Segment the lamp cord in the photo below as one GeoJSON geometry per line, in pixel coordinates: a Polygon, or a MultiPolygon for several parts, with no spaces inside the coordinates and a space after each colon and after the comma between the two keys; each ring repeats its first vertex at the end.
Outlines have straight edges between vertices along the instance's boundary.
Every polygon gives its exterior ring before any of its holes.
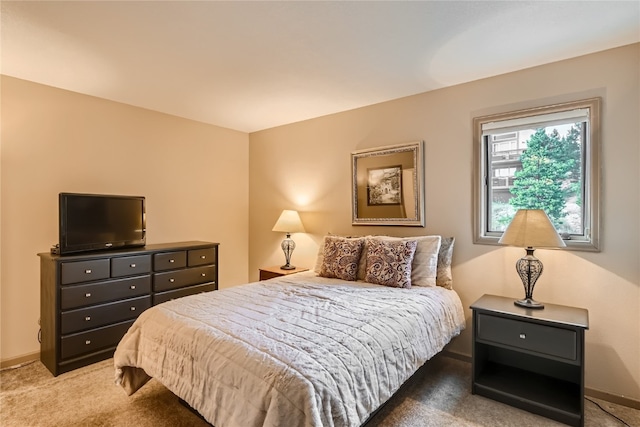
{"type": "Polygon", "coordinates": [[[614,418],[624,425],[628,427],[632,427],[628,423],[611,412],[605,409],[605,408],[595,401],[585,396],[585,400],[589,401],[594,404],[601,410],[607,414],[614,418]]]}

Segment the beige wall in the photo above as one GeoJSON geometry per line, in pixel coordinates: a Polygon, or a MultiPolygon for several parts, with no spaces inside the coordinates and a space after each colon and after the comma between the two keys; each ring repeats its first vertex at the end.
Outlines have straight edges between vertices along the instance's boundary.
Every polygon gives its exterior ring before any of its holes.
{"type": "Polygon", "coordinates": [[[1,360],[18,358],[40,351],[37,339],[39,312],[39,252],[46,252],[57,240],[57,194],[62,191],[116,194],[145,195],[147,204],[147,242],[154,243],[193,240],[220,242],[220,282],[222,288],[246,282],[248,243],[248,135],[243,133],[3,76],[1,106],[2,110],[0,167],[1,191],[1,274],[0,278],[1,360]]]}
{"type": "MultiPolygon", "coordinates": [[[[298,266],[313,266],[318,243],[325,233],[351,234],[386,233],[397,235],[439,234],[455,236],[457,240],[454,259],[454,284],[466,308],[484,293],[520,298],[524,291],[515,270],[515,261],[524,254],[521,249],[472,244],[472,120],[475,116],[598,96],[603,97],[602,138],[602,251],[597,253],[539,250],[535,253],[544,263],[545,271],[536,287],[535,298],[545,302],[583,307],[589,309],[590,327],[586,334],[586,383],[588,388],[640,400],[640,153],[639,148],[640,44],[625,47],[427,93],[377,105],[250,134],[250,279],[256,279],[259,266],[282,264],[284,257],[278,245],[284,236],[270,231],[282,208],[298,209],[308,233],[293,236],[298,245],[291,262],[298,266]],[[351,227],[350,152],[360,149],[407,142],[425,140],[426,174],[426,228],[380,227],[351,227]]],[[[470,324],[468,330],[449,347],[451,351],[470,355],[470,324]]]]}
{"type": "MultiPolygon", "coordinates": [[[[347,234],[389,233],[397,235],[440,234],[456,236],[453,281],[466,307],[485,292],[520,298],[523,290],[513,267],[522,250],[472,244],[471,227],[472,155],[471,120],[474,116],[595,96],[603,97],[602,253],[536,251],[546,269],[536,288],[537,300],[589,308],[591,325],[587,335],[587,387],[640,400],[640,111],[640,44],[621,48],[248,135],[171,116],[2,76],[0,175],[1,204],[0,211],[0,361],[37,353],[39,302],[38,252],[46,251],[57,239],[57,193],[61,191],[136,194],[146,195],[149,243],[197,239],[221,242],[220,279],[223,288],[256,279],[258,267],[283,263],[279,244],[284,236],[270,231],[282,209],[299,208],[308,233],[293,235],[298,245],[291,262],[299,266],[312,266],[321,236],[328,232],[347,234]],[[418,140],[425,140],[427,228],[399,227],[351,227],[350,153],[356,150],[418,140]]],[[[449,347],[451,351],[470,355],[469,329],[449,347]]]]}

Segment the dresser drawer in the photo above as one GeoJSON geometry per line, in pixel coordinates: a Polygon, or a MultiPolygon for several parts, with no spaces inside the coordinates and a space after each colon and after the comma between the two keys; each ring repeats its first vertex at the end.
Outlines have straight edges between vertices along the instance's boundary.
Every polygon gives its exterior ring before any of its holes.
{"type": "Polygon", "coordinates": [[[154,254],[153,260],[154,266],[154,271],[159,271],[175,269],[186,267],[187,263],[187,255],[186,251],[178,251],[172,252],[160,253],[154,254]]]}
{"type": "Polygon", "coordinates": [[[95,328],[136,318],[142,312],[151,306],[151,296],[145,296],[136,298],[74,310],[61,312],[61,334],[67,334],[77,332],[84,330],[95,328]]]}
{"type": "Polygon", "coordinates": [[[151,275],[105,281],[96,283],[67,286],[61,288],[61,309],[64,310],[113,301],[144,295],[149,293],[151,289],[151,275]]]}
{"type": "Polygon", "coordinates": [[[101,259],[85,261],[65,262],[61,263],[61,285],[91,281],[105,279],[109,278],[109,271],[110,263],[108,258],[101,259]]]}
{"type": "Polygon", "coordinates": [[[131,276],[149,273],[151,269],[151,255],[141,255],[139,256],[113,258],[111,261],[111,277],[118,277],[131,276]]]}
{"type": "Polygon", "coordinates": [[[166,272],[154,274],[153,281],[153,290],[156,292],[164,291],[202,283],[210,282],[215,280],[215,266],[206,266],[202,267],[191,268],[166,272]]]}
{"type": "Polygon", "coordinates": [[[100,350],[111,347],[115,347],[133,323],[135,320],[128,321],[76,334],[66,336],[61,338],[61,358],[65,359],[100,350]]]}
{"type": "Polygon", "coordinates": [[[205,248],[207,249],[188,250],[188,266],[197,266],[215,263],[216,248],[205,248]]]}
{"type": "Polygon", "coordinates": [[[577,344],[577,335],[575,331],[571,330],[511,319],[483,314],[479,314],[477,320],[477,339],[484,340],[516,348],[575,361],[578,357],[577,344]]]}
{"type": "Polygon", "coordinates": [[[154,294],[153,299],[153,305],[155,305],[171,300],[183,297],[190,295],[199,293],[212,291],[216,290],[216,283],[208,283],[206,284],[198,285],[185,288],[158,293],[154,294]]]}

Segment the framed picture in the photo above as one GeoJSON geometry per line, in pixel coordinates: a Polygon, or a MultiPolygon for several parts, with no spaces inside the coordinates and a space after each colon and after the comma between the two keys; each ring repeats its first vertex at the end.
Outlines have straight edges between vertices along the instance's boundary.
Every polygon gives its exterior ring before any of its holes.
{"type": "Polygon", "coordinates": [[[367,203],[369,206],[378,205],[402,205],[402,165],[397,166],[377,168],[368,169],[367,178],[367,203]]]}
{"type": "Polygon", "coordinates": [[[352,225],[389,225],[424,226],[424,203],[423,196],[424,176],[423,141],[404,144],[357,151],[351,154],[352,162],[352,225]]]}

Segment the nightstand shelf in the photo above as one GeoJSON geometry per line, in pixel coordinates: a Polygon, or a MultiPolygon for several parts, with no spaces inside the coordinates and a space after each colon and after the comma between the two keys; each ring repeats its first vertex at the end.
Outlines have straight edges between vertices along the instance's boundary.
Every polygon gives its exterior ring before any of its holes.
{"type": "Polygon", "coordinates": [[[475,384],[477,393],[501,402],[505,399],[519,399],[527,407],[534,406],[538,408],[536,412],[554,419],[554,412],[567,419],[567,424],[573,424],[579,421],[580,405],[580,388],[578,384],[535,373],[529,371],[500,364],[489,362],[484,366],[483,371],[478,377],[475,384]],[[549,412],[544,415],[539,411],[549,412]]]}
{"type": "Polygon", "coordinates": [[[472,392],[573,426],[584,426],[584,332],[588,327],[588,312],[583,309],[547,304],[544,310],[525,309],[514,305],[513,299],[489,295],[485,295],[473,304],[473,341],[472,392]]]}

